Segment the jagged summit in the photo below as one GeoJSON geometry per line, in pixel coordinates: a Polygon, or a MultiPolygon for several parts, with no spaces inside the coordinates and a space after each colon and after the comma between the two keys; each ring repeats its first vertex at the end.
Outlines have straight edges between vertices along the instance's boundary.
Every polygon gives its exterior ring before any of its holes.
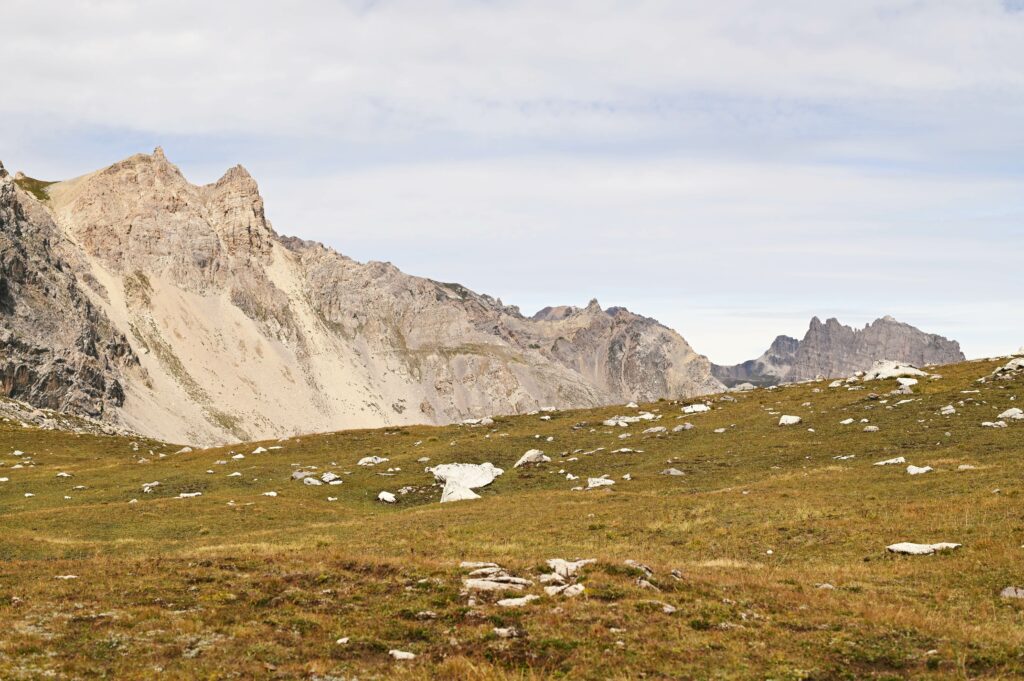
{"type": "Polygon", "coordinates": [[[33,201],[5,178],[0,199],[0,231],[5,252],[25,254],[0,261],[1,302],[13,312],[0,319],[6,352],[0,360],[0,385],[6,395],[90,414],[165,440],[204,443],[365,426],[449,422],[468,417],[528,411],[544,406],[571,407],[701,394],[721,389],[706,358],[696,354],[677,332],[618,307],[604,312],[595,299],[585,308],[549,308],[528,320],[514,307],[460,285],[406,275],[390,263],[354,261],[318,243],[278,235],[267,218],[256,180],[240,165],[209,185],[193,185],[158,146],[151,154],[137,154],[93,173],[45,186],[45,201],[33,201]],[[46,301],[46,290],[66,290],[69,301],[46,301]],[[51,326],[75,333],[51,333],[51,326]]]}
{"type": "Polygon", "coordinates": [[[748,382],[757,385],[766,385],[810,379],[817,376],[836,377],[867,369],[877,359],[891,359],[918,365],[951,363],[965,360],[958,343],[934,334],[929,334],[887,315],[872,322],[857,330],[842,324],[833,317],[823,322],[816,316],[811,319],[808,331],[802,340],[780,335],[760,358],[730,366],[713,365],[713,374],[728,386],[748,382]]]}

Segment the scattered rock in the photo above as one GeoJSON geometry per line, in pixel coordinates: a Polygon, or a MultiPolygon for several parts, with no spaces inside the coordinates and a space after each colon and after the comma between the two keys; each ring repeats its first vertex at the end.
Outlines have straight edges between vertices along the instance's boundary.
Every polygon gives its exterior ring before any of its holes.
{"type": "Polygon", "coordinates": [[[397,498],[393,493],[386,491],[382,491],[378,494],[377,498],[379,501],[390,504],[393,504],[397,502],[397,498]]]}
{"type": "Polygon", "coordinates": [[[919,475],[924,474],[930,472],[934,470],[931,466],[917,467],[919,466],[909,465],[906,470],[909,475],[919,475]]]}
{"type": "Polygon", "coordinates": [[[874,463],[873,465],[877,466],[898,465],[906,463],[906,458],[901,456],[890,459],[874,463]]]}
{"type": "Polygon", "coordinates": [[[788,415],[783,415],[780,419],[778,425],[781,426],[787,426],[800,424],[802,422],[802,418],[798,416],[788,415]]]}

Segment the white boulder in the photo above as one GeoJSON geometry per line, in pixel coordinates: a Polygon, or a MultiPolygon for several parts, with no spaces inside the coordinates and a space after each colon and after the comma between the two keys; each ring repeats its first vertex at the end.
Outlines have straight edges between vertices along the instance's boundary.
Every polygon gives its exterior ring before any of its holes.
{"type": "Polygon", "coordinates": [[[569,579],[575,577],[581,568],[589,564],[595,563],[597,559],[584,559],[573,561],[568,561],[563,559],[555,558],[547,560],[547,565],[552,569],[553,573],[564,579],[569,579]]]}
{"type": "Polygon", "coordinates": [[[800,424],[802,422],[802,418],[798,416],[788,415],[783,415],[780,419],[778,425],[781,426],[787,426],[800,424]]]}
{"type": "Polygon", "coordinates": [[[531,449],[526,452],[514,465],[514,469],[529,464],[547,463],[551,461],[550,457],[546,456],[541,450],[531,449]]]}
{"type": "Polygon", "coordinates": [[[614,485],[615,484],[614,480],[608,479],[607,475],[595,478],[588,478],[587,489],[594,489],[602,487],[614,485]]]}
{"type": "Polygon", "coordinates": [[[453,480],[445,483],[440,501],[440,503],[478,499],[481,497],[471,489],[453,480]]]}
{"type": "Polygon", "coordinates": [[[389,650],[389,654],[394,660],[399,661],[406,661],[415,659],[416,655],[413,653],[396,649],[389,650]]]}
{"type": "Polygon", "coordinates": [[[962,546],[958,543],[943,542],[932,544],[921,544],[909,542],[901,542],[886,547],[889,552],[911,555],[929,555],[940,551],[953,550],[962,546]]]}
{"type": "Polygon", "coordinates": [[[871,368],[864,374],[863,381],[904,377],[926,377],[927,373],[909,364],[891,360],[881,360],[875,362],[871,368]]]}

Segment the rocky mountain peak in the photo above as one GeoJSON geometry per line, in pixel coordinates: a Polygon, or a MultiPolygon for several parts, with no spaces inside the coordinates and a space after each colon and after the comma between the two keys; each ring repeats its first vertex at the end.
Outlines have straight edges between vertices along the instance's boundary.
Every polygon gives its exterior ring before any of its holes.
{"type": "Polygon", "coordinates": [[[525,412],[548,406],[567,408],[701,394],[721,390],[706,357],[697,354],[677,332],[619,307],[604,311],[595,299],[584,308],[548,308],[529,320],[499,299],[459,285],[409,276],[388,262],[359,263],[322,245],[277,235],[267,218],[256,180],[240,165],[209,185],[194,185],[158,148],[72,180],[45,185],[45,200],[33,200],[8,182],[0,184],[17,224],[0,214],[0,225],[17,248],[32,230],[65,249],[27,266],[15,262],[12,275],[50,276],[80,302],[61,313],[39,296],[0,292],[0,305],[19,309],[18,325],[0,314],[0,337],[11,341],[9,376],[34,376],[35,390],[0,380],[0,391],[90,411],[146,434],[176,442],[222,442],[355,427],[447,422],[493,414],[525,412]],[[55,372],[76,365],[85,371],[55,379],[55,372]],[[53,333],[53,328],[78,329],[78,337],[53,333]],[[36,357],[52,356],[51,366],[39,367],[36,357]]]}
{"type": "Polygon", "coordinates": [[[543,308],[533,315],[532,319],[536,321],[556,321],[565,319],[578,312],[578,308],[571,306],[561,305],[563,306],[551,306],[543,308]]]}
{"type": "Polygon", "coordinates": [[[8,177],[8,174],[1,160],[0,162],[0,179],[8,177]]]}
{"type": "Polygon", "coordinates": [[[840,377],[869,368],[874,361],[888,359],[919,365],[952,363],[965,360],[959,344],[937,335],[923,332],[890,316],[880,318],[858,330],[842,324],[838,319],[830,318],[824,323],[816,316],[811,319],[807,333],[801,341],[785,336],[779,336],[761,357],[733,366],[713,366],[713,374],[729,386],[748,381],[757,384],[772,384],[810,379],[817,376],[840,377]]]}

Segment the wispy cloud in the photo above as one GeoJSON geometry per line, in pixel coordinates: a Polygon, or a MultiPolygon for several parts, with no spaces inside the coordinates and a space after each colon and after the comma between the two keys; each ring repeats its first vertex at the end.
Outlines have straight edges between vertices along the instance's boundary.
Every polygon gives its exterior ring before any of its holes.
{"type": "Polygon", "coordinates": [[[1024,204],[1024,14],[1018,0],[871,0],[855,3],[647,0],[363,2],[62,2],[58,13],[47,3],[16,0],[5,6],[0,78],[0,159],[47,178],[73,175],[159,143],[195,180],[210,181],[226,166],[243,161],[262,182],[270,216],[281,231],[320,239],[357,258],[388,259],[415,273],[463,282],[529,308],[557,302],[584,302],[592,295],[664,318],[716,359],[735,360],[758,354],[779,330],[771,325],[839,309],[933,320],[952,335],[953,320],[930,311],[955,308],[968,352],[981,355],[1024,343],[1024,316],[992,313],[1019,303],[1024,204]],[[732,323],[702,312],[709,302],[738,316],[732,323]]]}

